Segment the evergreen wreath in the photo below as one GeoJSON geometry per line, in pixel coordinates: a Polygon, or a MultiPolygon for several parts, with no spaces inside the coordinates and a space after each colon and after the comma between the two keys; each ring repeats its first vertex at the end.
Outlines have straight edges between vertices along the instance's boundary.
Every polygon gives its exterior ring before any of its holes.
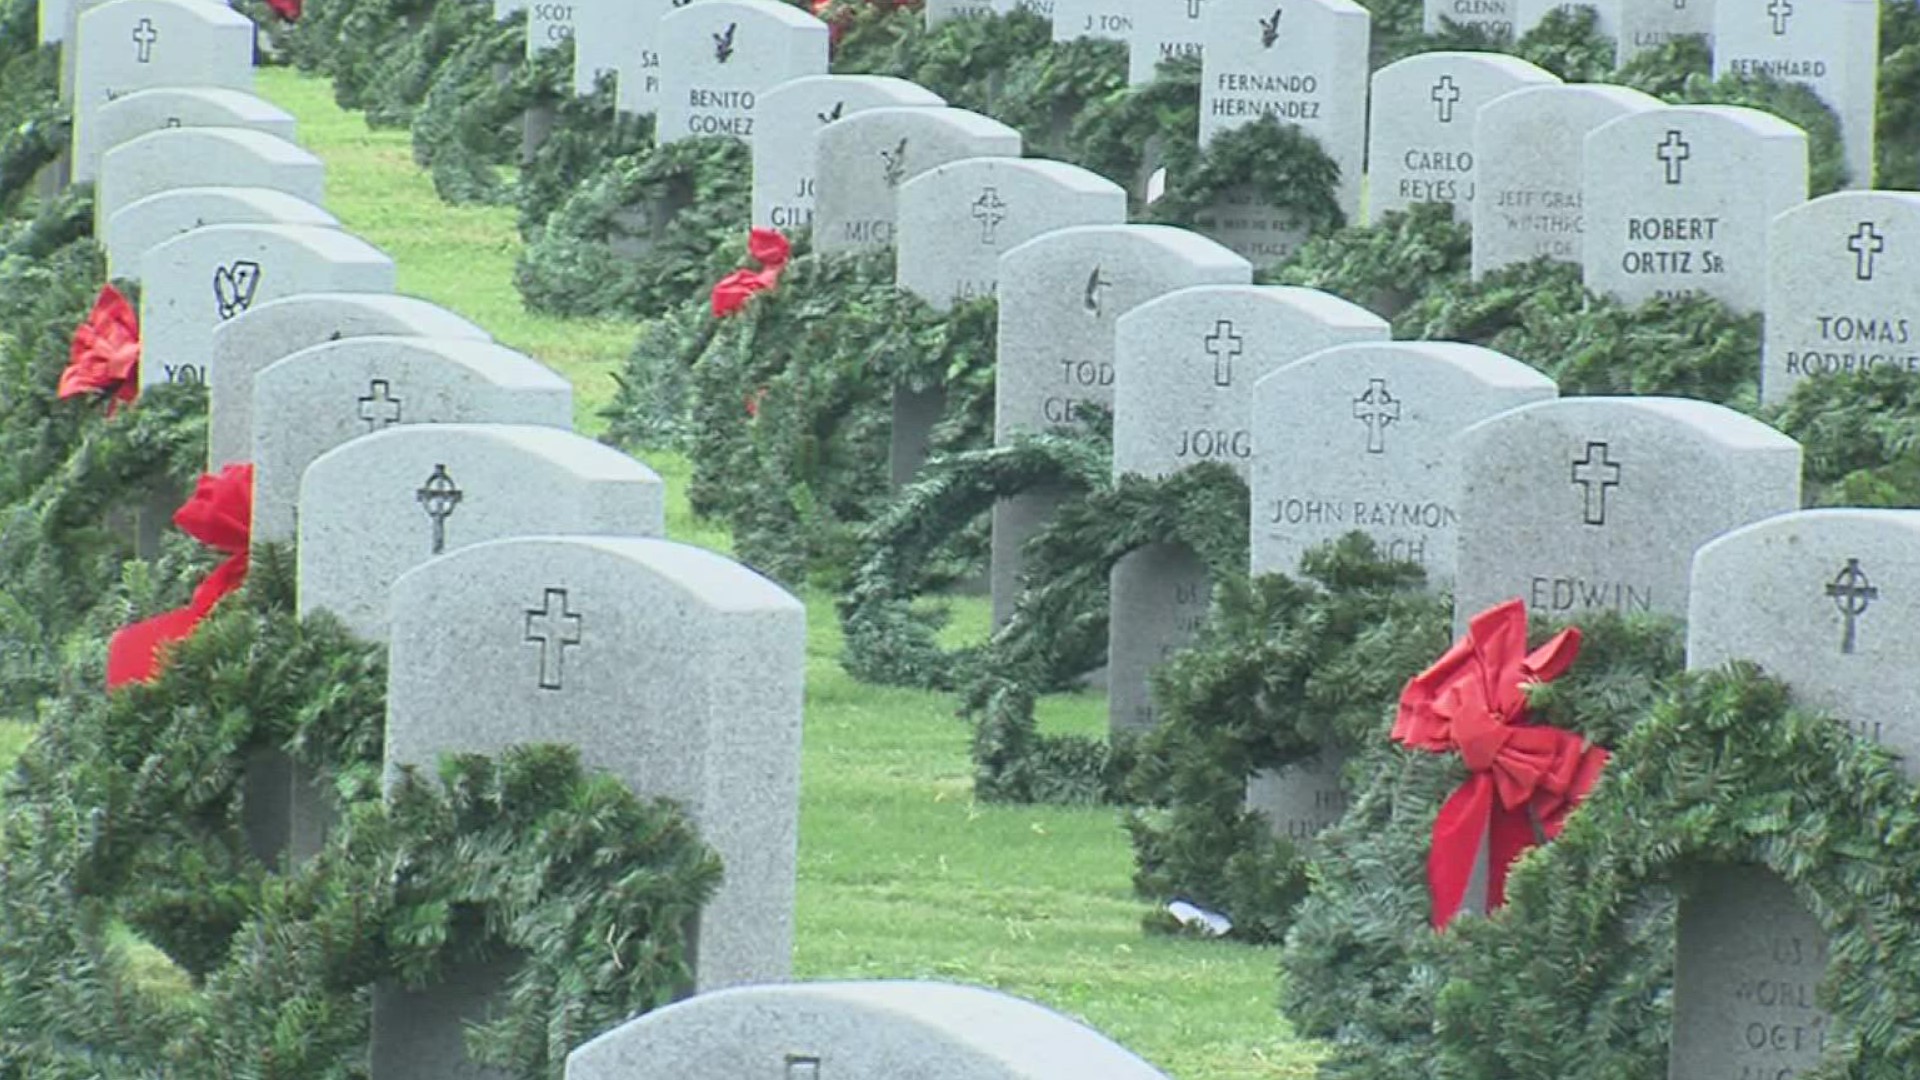
{"type": "Polygon", "coordinates": [[[1803,498],[1808,506],[1920,507],[1920,374],[1889,366],[1803,379],[1785,403],[1762,412],[1761,418],[1801,443],[1803,451],[1803,498]]]}
{"type": "Polygon", "coordinates": [[[1920,904],[1911,887],[1920,870],[1920,802],[1893,757],[1832,720],[1789,705],[1788,689],[1746,664],[1678,679],[1622,742],[1600,783],[1557,840],[1521,861],[1509,881],[1507,908],[1489,919],[1468,921],[1436,940],[1432,950],[1445,985],[1436,998],[1437,1074],[1503,1080],[1599,1080],[1604,1077],[1656,1075],[1666,1066],[1671,936],[1639,933],[1636,914],[1722,864],[1762,865],[1785,880],[1831,935],[1831,966],[1820,999],[1831,1007],[1837,1032],[1813,1077],[1900,1080],[1920,1071],[1920,972],[1915,963],[1920,904]]]}
{"type": "MultiPolygon", "coordinates": [[[[371,73],[360,98],[370,127],[410,128],[441,67],[468,40],[489,34],[494,24],[491,6],[460,0],[436,0],[424,13],[417,11],[406,15],[405,30],[380,49],[370,49],[365,39],[356,39],[345,52],[369,53],[378,57],[378,65],[371,73]]],[[[368,28],[370,36],[380,31],[368,28]]]]}
{"type": "Polygon", "coordinates": [[[504,202],[510,189],[502,169],[517,160],[521,147],[524,116],[529,108],[556,103],[563,86],[571,91],[571,47],[548,50],[530,60],[525,58],[527,12],[524,8],[460,43],[436,72],[429,91],[411,126],[415,161],[429,169],[439,198],[451,204],[504,202]],[[496,73],[504,68],[512,73],[505,81],[496,73]]]}
{"type": "Polygon", "coordinates": [[[1285,262],[1261,275],[1262,282],[1315,288],[1332,293],[1391,320],[1417,300],[1450,294],[1468,284],[1471,260],[1471,225],[1456,221],[1450,203],[1420,203],[1401,211],[1391,211],[1369,225],[1352,225],[1330,234],[1307,241],[1285,262]]]}
{"type": "Polygon", "coordinates": [[[251,582],[174,650],[158,679],[111,695],[80,689],[55,704],[9,784],[0,847],[0,1042],[7,1050],[0,1076],[65,1078],[242,1075],[289,1080],[354,1076],[368,1038],[366,995],[374,981],[432,984],[456,962],[510,950],[524,956],[500,1013],[470,1038],[475,1058],[525,1080],[549,1080],[579,1042],[681,994],[689,983],[684,929],[719,880],[719,864],[672,805],[638,798],[612,777],[587,774],[570,747],[519,747],[497,759],[449,757],[436,785],[409,773],[385,799],[378,783],[384,682],[380,648],[353,640],[331,619],[292,616],[292,559],[283,547],[258,548],[251,582]],[[281,877],[250,861],[238,834],[241,777],[252,749],[279,744],[331,780],[348,805],[340,825],[318,858],[281,877]],[[193,986],[148,990],[111,932],[122,918],[196,975],[193,986]]]}
{"type": "Polygon", "coordinates": [[[942,614],[914,608],[914,599],[956,583],[965,564],[941,557],[960,538],[976,528],[998,500],[1043,487],[1079,495],[1107,486],[1111,467],[1108,449],[1097,441],[1059,433],[1021,435],[1008,443],[935,459],[862,535],[862,558],[839,608],[845,642],[841,665],[854,677],[870,683],[952,690],[964,680],[979,649],[943,650],[935,640],[942,614]]]}
{"type": "MultiPolygon", "coordinates": [[[[528,309],[551,314],[654,317],[690,296],[700,295],[744,257],[744,223],[750,218],[751,164],[747,146],[731,137],[696,137],[613,157],[574,186],[568,184],[568,160],[584,166],[599,155],[598,145],[574,146],[570,137],[558,137],[552,165],[537,167],[530,175],[536,185],[522,202],[522,230],[533,229],[542,197],[556,197],[551,214],[530,236],[516,267],[515,282],[528,309]]],[[[631,144],[634,132],[611,137],[631,144]]]]}
{"type": "Polygon", "coordinates": [[[18,206],[38,171],[56,158],[67,143],[70,110],[62,109],[58,97],[59,52],[56,46],[38,47],[36,4],[23,0],[8,0],[0,10],[0,214],[10,213],[18,206]]]}
{"type": "MultiPolygon", "coordinates": [[[[1381,738],[1348,765],[1349,775],[1371,778],[1357,789],[1342,819],[1317,837],[1312,865],[1313,889],[1295,908],[1282,956],[1281,1008],[1301,1037],[1326,1040],[1332,1051],[1320,1068],[1325,1080],[1426,1080],[1435,1075],[1434,1001],[1450,976],[1434,959],[1433,948],[1463,924],[1437,936],[1429,926],[1425,870],[1435,812],[1468,772],[1458,757],[1408,749],[1381,738]]],[[[1581,619],[1584,641],[1579,659],[1564,676],[1528,695],[1537,722],[1578,733],[1599,744],[1616,747],[1647,716],[1683,663],[1683,635],[1670,620],[1604,615],[1581,619]]],[[[1393,715],[1398,688],[1378,704],[1383,718],[1393,715]]],[[[1558,627],[1535,624],[1532,640],[1542,641],[1558,627]]]]}
{"type": "Polygon", "coordinates": [[[1426,591],[1420,566],[1384,560],[1367,535],[1356,533],[1307,553],[1298,576],[1224,577],[1216,591],[1214,611],[1199,640],[1156,671],[1153,686],[1157,726],[1137,743],[1134,767],[1126,782],[1127,822],[1136,855],[1135,889],[1145,898],[1162,902],[1180,897],[1229,916],[1236,938],[1277,942],[1286,930],[1288,913],[1305,893],[1308,878],[1298,847],[1243,804],[1247,784],[1258,772],[1281,770],[1331,752],[1341,758],[1385,742],[1392,718],[1391,704],[1409,677],[1426,667],[1449,643],[1450,606],[1445,597],[1426,591]]]}
{"type": "Polygon", "coordinates": [[[630,155],[646,155],[654,149],[654,115],[624,113],[617,108],[615,75],[603,73],[596,83],[594,92],[586,95],[563,94],[555,107],[551,133],[519,171],[515,190],[521,238],[530,246],[539,242],[552,215],[575,192],[613,160],[630,155]]]}
{"type": "Polygon", "coordinates": [[[1106,740],[1041,734],[1033,714],[1036,694],[1062,687],[1103,662],[1109,615],[1109,582],[1112,569],[1125,555],[1153,544],[1181,544],[1196,554],[1214,582],[1242,572],[1248,556],[1247,488],[1237,474],[1222,464],[1209,461],[1157,480],[1129,473],[1083,499],[1066,503],[1027,545],[1022,590],[1012,615],[991,641],[964,699],[963,712],[974,720],[975,795],[981,799],[1010,802],[1101,802],[1113,798],[1130,763],[1131,747],[1106,740]]]}
{"type": "Polygon", "coordinates": [[[1873,186],[1885,190],[1920,190],[1920,6],[1883,3],[1881,7],[1880,48],[1876,126],[1876,173],[1873,186]]]}

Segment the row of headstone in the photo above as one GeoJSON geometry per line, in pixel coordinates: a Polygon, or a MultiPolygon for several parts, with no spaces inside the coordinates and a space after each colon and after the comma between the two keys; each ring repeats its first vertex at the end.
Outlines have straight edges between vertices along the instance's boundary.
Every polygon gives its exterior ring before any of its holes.
{"type": "MultiPolygon", "coordinates": [[[[572,388],[556,373],[443,308],[394,294],[395,265],[324,211],[324,167],[294,143],[291,117],[250,96],[251,23],[205,0],[112,0],[78,16],[75,162],[89,161],[113,275],[142,283],[143,381],[210,384],[210,468],[244,460],[254,464],[253,540],[298,545],[298,605],[302,615],[328,614],[390,651],[385,753],[390,781],[455,751],[494,752],[520,742],[564,742],[644,796],[677,799],[727,867],[725,882],[691,927],[691,991],[785,978],[790,966],[804,624],[802,606],[772,583],[718,555],[665,541],[662,484],[642,463],[572,432],[572,388]],[[244,52],[228,42],[233,21],[247,29],[244,52]]],[[[468,966],[427,992],[383,984],[375,993],[370,1075],[424,1080],[477,1076],[465,1059],[464,1026],[496,1001],[513,961],[468,966]]],[[[317,851],[332,817],[330,796],[280,752],[262,752],[250,764],[244,792],[245,833],[256,854],[272,862],[317,851]]]]}

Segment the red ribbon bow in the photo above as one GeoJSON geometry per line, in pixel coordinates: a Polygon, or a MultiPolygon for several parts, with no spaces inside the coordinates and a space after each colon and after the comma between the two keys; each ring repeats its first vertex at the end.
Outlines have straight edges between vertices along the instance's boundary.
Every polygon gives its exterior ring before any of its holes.
{"type": "Polygon", "coordinates": [[[303,0],[265,0],[267,6],[277,14],[285,21],[291,23],[296,22],[300,19],[303,9],[303,0]]]}
{"type": "Polygon", "coordinates": [[[760,270],[737,270],[725,276],[713,288],[711,298],[713,314],[717,317],[729,316],[741,310],[752,295],[774,287],[790,257],[790,243],[784,235],[772,229],[753,228],[750,233],[749,254],[762,266],[760,270]]]}
{"type": "Polygon", "coordinates": [[[1533,653],[1526,653],[1527,614],[1523,602],[1514,598],[1472,618],[1467,636],[1405,686],[1391,737],[1404,745],[1439,753],[1458,750],[1473,774],[1443,805],[1433,827],[1428,873],[1433,925],[1443,927],[1459,912],[1483,839],[1488,847],[1488,902],[1491,907],[1503,906],[1508,869],[1523,852],[1560,834],[1566,818],[1592,788],[1610,755],[1570,731],[1526,723],[1526,686],[1552,681],[1565,672],[1579,652],[1580,631],[1567,628],[1533,653]]]}
{"type": "Polygon", "coordinates": [[[158,675],[161,647],[189,637],[220,600],[240,588],[246,579],[249,559],[253,479],[252,464],[228,465],[219,476],[202,475],[190,500],[172,518],[176,526],[204,544],[231,556],[199,583],[188,606],[124,627],[114,634],[109,644],[107,682],[109,689],[131,682],[146,682],[158,675]]]}
{"type": "Polygon", "coordinates": [[[87,319],[76,326],[71,340],[69,364],[61,376],[57,392],[61,399],[87,394],[98,395],[109,399],[108,416],[112,415],[121,402],[132,403],[137,397],[141,347],[137,315],[125,297],[111,285],[105,285],[101,290],[87,319]]]}

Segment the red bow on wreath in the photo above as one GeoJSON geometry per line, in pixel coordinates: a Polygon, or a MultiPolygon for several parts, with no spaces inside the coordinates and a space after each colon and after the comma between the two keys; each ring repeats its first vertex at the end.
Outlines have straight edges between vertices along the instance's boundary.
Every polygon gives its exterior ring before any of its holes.
{"type": "Polygon", "coordinates": [[[1488,849],[1488,904],[1503,906],[1508,869],[1523,852],[1558,835],[1567,817],[1593,787],[1610,755],[1571,731],[1527,724],[1525,687],[1559,678],[1576,658],[1581,639],[1578,629],[1567,628],[1533,653],[1526,653],[1527,616],[1523,602],[1514,598],[1472,618],[1467,636],[1405,686],[1391,737],[1404,745],[1439,753],[1458,751],[1473,774],[1443,805],[1433,827],[1428,873],[1433,925],[1443,927],[1459,912],[1483,839],[1488,849]]]}
{"type": "Polygon", "coordinates": [[[267,6],[288,23],[298,22],[303,11],[303,0],[265,0],[267,6]]]}
{"type": "Polygon", "coordinates": [[[757,271],[741,269],[730,273],[713,287],[711,299],[713,314],[717,317],[729,316],[741,310],[750,297],[775,285],[790,257],[790,243],[783,234],[771,229],[753,228],[750,234],[749,253],[763,268],[757,271]]]}
{"type": "Polygon", "coordinates": [[[110,284],[102,288],[88,317],[74,329],[70,349],[70,361],[58,384],[58,396],[63,399],[86,394],[98,395],[109,400],[108,415],[112,415],[121,402],[132,403],[137,397],[141,345],[137,315],[125,297],[110,284]]]}
{"type": "Polygon", "coordinates": [[[110,689],[131,682],[147,682],[157,675],[160,667],[159,652],[164,645],[190,637],[199,624],[224,597],[240,588],[246,579],[249,561],[253,468],[251,464],[228,465],[219,476],[201,475],[192,498],[174,514],[174,524],[193,538],[230,556],[198,585],[188,606],[121,628],[109,641],[107,683],[110,689]]]}

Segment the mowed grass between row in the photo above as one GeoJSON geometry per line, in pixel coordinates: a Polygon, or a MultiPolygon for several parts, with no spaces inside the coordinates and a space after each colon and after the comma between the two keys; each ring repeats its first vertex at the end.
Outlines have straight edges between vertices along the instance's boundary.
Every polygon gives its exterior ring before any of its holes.
{"type": "MultiPolygon", "coordinates": [[[[797,978],[925,978],[977,983],[1028,997],[1087,1021],[1181,1080],[1245,1080],[1312,1075],[1315,1047],[1295,1040],[1275,1009],[1275,952],[1236,944],[1148,935],[1139,926],[1149,907],[1132,894],[1129,842],[1114,809],[993,806],[972,799],[967,725],[955,717],[953,696],[867,686],[848,678],[838,663],[841,643],[831,595],[807,595],[809,629],[795,971],[797,978]]],[[[447,306],[566,375],[574,383],[579,430],[599,434],[616,371],[636,339],[636,326],[618,321],[550,318],[525,311],[512,283],[519,242],[513,209],[445,206],[412,159],[406,132],[369,130],[361,117],[336,108],[327,83],[278,68],[261,70],[258,91],[298,116],[301,141],[328,163],[328,207],[350,229],[395,257],[400,290],[447,306]]],[[[669,529],[676,539],[726,550],[725,532],[691,517],[684,495],[687,462],[657,455],[648,462],[669,482],[669,529]]],[[[1103,697],[1078,695],[1046,701],[1042,720],[1053,730],[1099,731],[1105,725],[1103,697]]],[[[984,633],[984,604],[973,600],[957,612],[957,633],[984,633]]]]}

